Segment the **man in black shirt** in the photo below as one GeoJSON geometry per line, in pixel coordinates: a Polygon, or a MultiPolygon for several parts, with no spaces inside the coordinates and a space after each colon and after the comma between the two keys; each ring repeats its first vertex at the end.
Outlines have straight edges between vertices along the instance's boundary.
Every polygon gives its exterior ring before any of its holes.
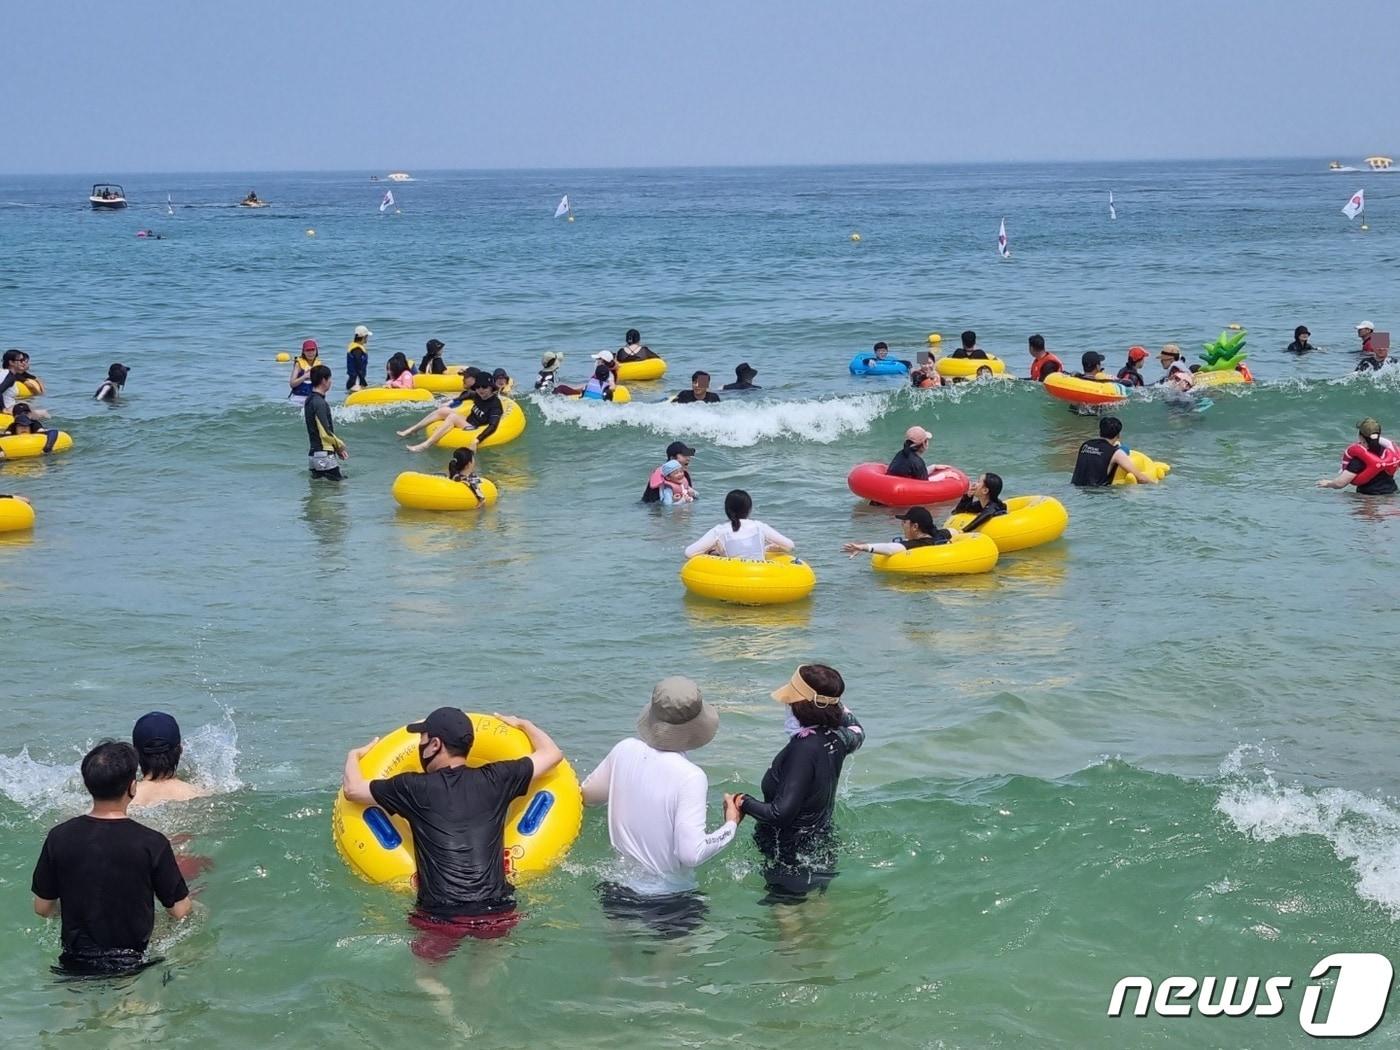
{"type": "Polygon", "coordinates": [[[348,460],[348,451],[344,442],[335,435],[330,408],[324,396],[331,386],[331,369],[325,365],[316,365],[310,371],[308,378],[312,386],[312,393],[308,395],[303,406],[304,419],[310,442],[309,465],[312,477],[339,480],[343,479],[337,460],[348,460]]]}
{"type": "Polygon", "coordinates": [[[1115,473],[1120,470],[1135,477],[1140,484],[1156,483],[1157,479],[1142,472],[1133,464],[1127,449],[1122,448],[1119,438],[1123,424],[1117,417],[1105,416],[1099,420],[1099,437],[1085,442],[1079,448],[1071,484],[1082,487],[1104,487],[1112,485],[1115,473]]]}
{"type": "Polygon", "coordinates": [[[977,337],[975,331],[968,330],[961,333],[960,340],[960,346],[949,356],[954,359],[973,359],[984,360],[989,358],[986,352],[977,346],[977,337]]]}
{"type": "Polygon", "coordinates": [[[504,369],[497,368],[490,376],[481,375],[477,378],[473,387],[464,394],[467,399],[462,406],[471,405],[470,410],[463,414],[458,410],[446,414],[445,425],[440,426],[424,441],[408,447],[410,451],[420,452],[434,446],[454,429],[477,430],[466,447],[474,449],[496,432],[506,410],[499,394],[510,385],[511,379],[504,369]]]}
{"type": "Polygon", "coordinates": [[[681,404],[700,403],[712,404],[721,402],[719,396],[709,390],[711,378],[708,372],[702,371],[696,371],[691,378],[691,389],[680,392],[672,398],[672,402],[681,404]]]}
{"type": "Polygon", "coordinates": [[[461,710],[443,707],[406,728],[420,735],[419,756],[424,773],[403,773],[388,779],[367,781],[360,771],[359,760],[372,744],[348,752],[342,786],[347,799],[405,817],[412,831],[417,865],[417,907],[409,921],[427,935],[414,944],[415,953],[434,960],[446,956],[465,935],[487,938],[504,935],[517,921],[513,888],[505,875],[503,844],[506,810],[513,800],[527,793],[531,781],[554,768],[564,757],[549,736],[528,720],[497,716],[526,733],[533,752],[524,758],[469,767],[466,760],[474,740],[474,725],[461,710]]]}
{"type": "Polygon", "coordinates": [[[903,447],[892,459],[887,468],[887,475],[895,477],[905,477],[922,481],[928,480],[928,469],[921,455],[928,449],[932,434],[920,426],[912,426],[906,432],[903,447]]]}
{"type": "Polygon", "coordinates": [[[138,764],[137,754],[130,744],[108,741],[95,746],[81,763],[83,781],[94,801],[90,812],[53,827],[46,838],[31,879],[35,913],[46,919],[61,910],[62,944],[58,970],[69,974],[96,975],[129,973],[161,960],[144,957],[154,925],[154,897],[178,920],[190,914],[191,900],[169,841],[160,833],[128,818],[127,809],[135,793],[138,764]]]}

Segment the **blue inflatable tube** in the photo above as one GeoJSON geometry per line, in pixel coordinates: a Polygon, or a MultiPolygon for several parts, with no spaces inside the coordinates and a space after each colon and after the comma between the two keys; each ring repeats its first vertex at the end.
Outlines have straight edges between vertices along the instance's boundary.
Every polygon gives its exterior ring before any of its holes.
{"type": "Polygon", "coordinates": [[[908,363],[891,358],[876,360],[872,352],[862,352],[853,357],[848,366],[851,374],[859,376],[906,376],[910,373],[908,363]]]}

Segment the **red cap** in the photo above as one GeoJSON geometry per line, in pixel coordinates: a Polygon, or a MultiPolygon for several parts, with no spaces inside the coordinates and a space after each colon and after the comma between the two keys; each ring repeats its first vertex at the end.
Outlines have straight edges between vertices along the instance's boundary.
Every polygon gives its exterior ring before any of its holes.
{"type": "Polygon", "coordinates": [[[303,352],[314,350],[318,350],[318,346],[315,340],[309,339],[304,341],[301,348],[303,352]]]}
{"type": "Polygon", "coordinates": [[[1141,346],[1132,346],[1128,352],[1128,361],[1137,362],[1145,360],[1150,356],[1147,350],[1141,346]]]}

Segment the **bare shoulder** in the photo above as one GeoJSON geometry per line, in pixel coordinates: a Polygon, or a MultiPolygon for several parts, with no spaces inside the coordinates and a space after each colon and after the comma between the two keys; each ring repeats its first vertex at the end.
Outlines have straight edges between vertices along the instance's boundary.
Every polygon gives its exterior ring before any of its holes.
{"type": "Polygon", "coordinates": [[[211,792],[206,789],[182,780],[172,779],[149,781],[142,780],[138,783],[136,793],[132,801],[132,808],[148,807],[170,802],[182,802],[208,796],[211,792]]]}

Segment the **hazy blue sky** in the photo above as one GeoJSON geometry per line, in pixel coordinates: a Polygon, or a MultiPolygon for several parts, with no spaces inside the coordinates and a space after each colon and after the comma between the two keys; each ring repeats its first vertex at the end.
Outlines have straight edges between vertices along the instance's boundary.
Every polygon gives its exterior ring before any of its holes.
{"type": "Polygon", "coordinates": [[[1237,2],[1223,0],[1093,3],[978,0],[874,3],[785,0],[472,3],[453,0],[236,0],[226,3],[131,0],[17,0],[7,5],[0,54],[7,97],[0,171],[104,174],[130,171],[614,166],[1264,156],[1357,156],[1400,151],[1400,108],[1394,104],[1400,51],[1400,4],[1392,0],[1237,2]]]}

